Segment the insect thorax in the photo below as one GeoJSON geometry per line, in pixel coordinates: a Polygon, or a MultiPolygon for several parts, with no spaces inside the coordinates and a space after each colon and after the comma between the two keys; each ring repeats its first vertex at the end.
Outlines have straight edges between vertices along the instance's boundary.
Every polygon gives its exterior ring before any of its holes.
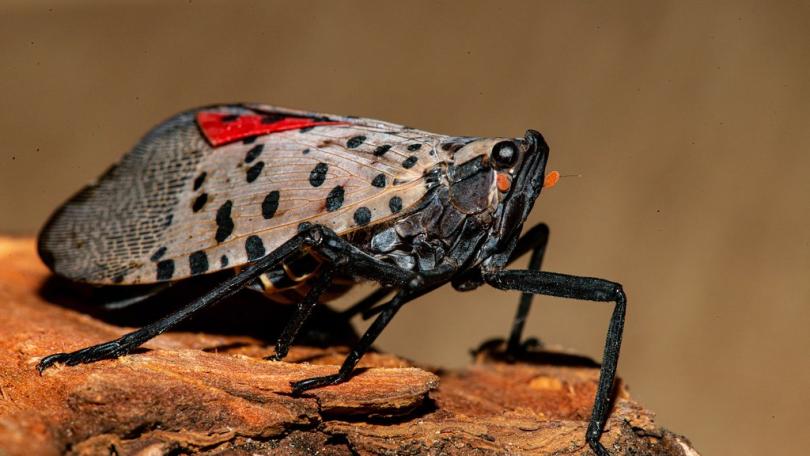
{"type": "Polygon", "coordinates": [[[426,195],[418,209],[407,215],[367,233],[357,233],[352,237],[352,241],[377,258],[393,263],[404,269],[419,272],[431,272],[442,266],[457,270],[465,265],[470,259],[455,248],[472,231],[481,234],[492,221],[493,206],[489,206],[477,213],[467,214],[453,202],[452,189],[442,183],[426,195]]]}

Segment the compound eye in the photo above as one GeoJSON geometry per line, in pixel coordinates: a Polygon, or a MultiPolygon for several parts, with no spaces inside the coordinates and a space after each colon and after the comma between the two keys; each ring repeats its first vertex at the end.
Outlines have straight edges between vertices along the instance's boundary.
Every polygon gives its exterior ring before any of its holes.
{"type": "Polygon", "coordinates": [[[491,154],[491,159],[496,169],[511,168],[517,162],[518,156],[518,150],[515,144],[511,141],[503,141],[494,145],[491,154]]]}

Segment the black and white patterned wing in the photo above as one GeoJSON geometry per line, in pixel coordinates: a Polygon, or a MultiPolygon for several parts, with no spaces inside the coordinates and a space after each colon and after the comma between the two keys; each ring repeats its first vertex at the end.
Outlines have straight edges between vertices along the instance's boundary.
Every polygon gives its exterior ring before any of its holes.
{"type": "Polygon", "coordinates": [[[385,221],[409,210],[423,197],[429,187],[427,171],[444,159],[439,146],[446,137],[374,120],[315,114],[259,105],[209,107],[177,115],[152,130],[138,145],[96,182],[86,187],[55,213],[40,235],[39,248],[41,256],[56,273],[75,280],[103,284],[151,283],[179,279],[245,264],[271,251],[293,236],[303,223],[322,224],[342,234],[385,221]],[[218,116],[217,120],[234,121],[235,127],[222,134],[227,143],[213,147],[210,132],[200,126],[201,114],[218,116]],[[259,130],[238,130],[257,115],[266,123],[257,123],[259,130]],[[256,135],[244,134],[262,130],[268,124],[271,132],[256,135]]]}

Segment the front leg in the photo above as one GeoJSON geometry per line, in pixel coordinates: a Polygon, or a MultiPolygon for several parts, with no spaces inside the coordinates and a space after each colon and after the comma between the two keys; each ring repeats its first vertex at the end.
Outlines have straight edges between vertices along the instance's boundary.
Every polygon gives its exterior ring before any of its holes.
{"type": "Polygon", "coordinates": [[[320,297],[328,288],[332,282],[333,268],[330,266],[323,268],[309,291],[302,301],[297,304],[293,315],[287,322],[276,342],[275,354],[265,357],[266,360],[279,361],[285,358],[288,353],[289,349],[306,320],[308,319],[317,304],[320,297]]]}
{"type": "MultiPolygon", "coordinates": [[[[540,271],[549,238],[549,230],[547,224],[541,223],[532,228],[520,238],[509,262],[513,262],[528,251],[532,252],[528,266],[529,270],[540,271]]],[[[507,342],[506,354],[511,358],[517,358],[528,346],[540,345],[539,340],[532,338],[522,343],[522,338],[526,320],[534,297],[533,293],[524,292],[519,299],[518,308],[512,324],[509,338],[507,342]]]]}
{"type": "MultiPolygon", "coordinates": [[[[511,361],[519,358],[529,350],[542,345],[539,339],[533,337],[523,341],[524,328],[532,303],[534,294],[525,292],[518,298],[518,305],[516,313],[513,319],[508,339],[497,338],[485,341],[472,352],[475,353],[495,351],[506,342],[506,359],[511,361]]],[[[546,224],[542,223],[533,227],[521,236],[512,252],[507,265],[511,264],[527,253],[532,252],[527,269],[531,270],[540,270],[549,238],[549,230],[546,224]]]]}
{"type": "Polygon", "coordinates": [[[527,293],[603,302],[615,302],[615,307],[610,320],[599,378],[597,391],[590,421],[586,435],[586,441],[598,456],[610,456],[599,440],[609,413],[612,392],[621,344],[626,308],[626,297],[620,284],[601,279],[575,276],[530,270],[493,271],[483,276],[490,285],[503,290],[515,290],[527,293]]]}

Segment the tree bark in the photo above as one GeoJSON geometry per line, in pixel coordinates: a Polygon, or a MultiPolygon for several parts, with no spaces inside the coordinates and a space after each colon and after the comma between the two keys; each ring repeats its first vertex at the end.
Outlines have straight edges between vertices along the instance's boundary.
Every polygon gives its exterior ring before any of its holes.
{"type": "MultiPolygon", "coordinates": [[[[272,362],[261,359],[273,352],[272,344],[249,337],[182,332],[167,333],[146,344],[145,349],[121,358],[73,367],[57,366],[38,376],[35,367],[40,358],[54,352],[69,351],[119,336],[128,330],[55,303],[42,287],[50,273],[38,261],[32,239],[0,238],[0,437],[0,455],[105,454],[285,454],[304,455],[397,454],[591,454],[583,439],[593,400],[598,369],[591,360],[555,352],[535,351],[519,362],[502,361],[497,348],[479,354],[471,365],[461,370],[429,370],[392,355],[372,353],[363,358],[359,372],[347,383],[314,390],[302,397],[291,397],[289,381],[336,372],[347,348],[293,347],[286,362],[272,362]]],[[[688,440],[657,426],[652,413],[633,401],[620,381],[615,404],[602,441],[613,454],[696,455],[688,440]]]]}

